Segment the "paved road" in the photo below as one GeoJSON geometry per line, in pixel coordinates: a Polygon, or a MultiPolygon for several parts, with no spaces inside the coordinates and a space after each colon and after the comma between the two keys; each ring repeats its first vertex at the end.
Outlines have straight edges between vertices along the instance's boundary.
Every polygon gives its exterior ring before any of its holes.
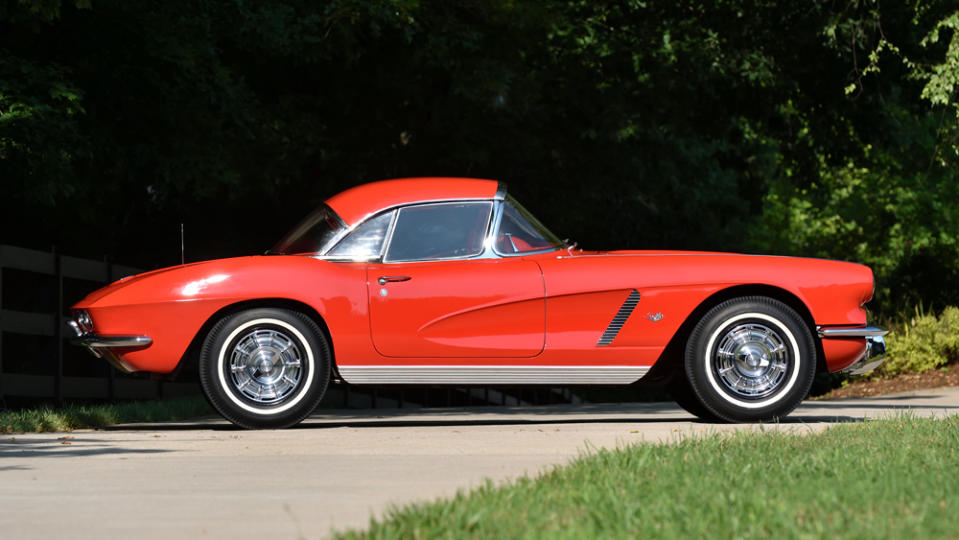
{"type": "MultiPolygon", "coordinates": [[[[164,538],[176,537],[287,538],[322,538],[333,528],[363,527],[372,515],[381,515],[389,505],[450,495],[488,479],[499,480],[537,472],[565,462],[592,447],[609,447],[643,441],[662,441],[685,435],[733,429],[757,429],[747,425],[716,425],[697,422],[672,404],[624,404],[505,408],[351,411],[323,411],[293,430],[242,432],[216,418],[184,423],[129,425],[105,431],[0,436],[0,535],[4,538],[164,538]]],[[[869,399],[807,402],[776,429],[804,432],[821,430],[833,423],[879,417],[906,410],[925,416],[959,414],[959,387],[869,399]]]]}

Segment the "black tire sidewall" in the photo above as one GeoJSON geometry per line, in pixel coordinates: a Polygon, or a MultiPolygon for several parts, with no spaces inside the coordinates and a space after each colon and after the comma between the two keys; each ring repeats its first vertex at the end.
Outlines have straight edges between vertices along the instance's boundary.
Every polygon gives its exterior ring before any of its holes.
{"type": "Polygon", "coordinates": [[[290,310],[274,308],[256,308],[239,312],[223,318],[210,330],[204,342],[199,361],[199,372],[201,386],[208,400],[218,412],[228,420],[241,427],[255,429],[289,427],[301,421],[315,409],[324,395],[329,382],[330,368],[330,355],[328,343],[316,323],[304,314],[290,310]],[[234,389],[226,372],[226,352],[236,340],[248,330],[260,327],[277,327],[291,335],[304,350],[304,377],[291,395],[277,404],[264,405],[245,398],[234,389]]]}
{"type": "Polygon", "coordinates": [[[700,402],[718,418],[728,422],[750,422],[782,418],[798,406],[808,393],[816,371],[816,348],[808,325],[794,310],[784,303],[765,297],[744,297],[723,302],[706,313],[694,329],[687,344],[685,356],[685,372],[691,388],[700,402]],[[784,384],[772,394],[761,399],[749,400],[733,394],[725,389],[713,369],[713,360],[719,337],[732,325],[751,321],[758,322],[771,328],[784,339],[790,361],[784,384]]]}
{"type": "Polygon", "coordinates": [[[722,421],[717,417],[707,408],[702,403],[691,387],[689,381],[682,373],[676,375],[668,387],[668,391],[675,402],[683,409],[701,420],[708,422],[722,421]]]}

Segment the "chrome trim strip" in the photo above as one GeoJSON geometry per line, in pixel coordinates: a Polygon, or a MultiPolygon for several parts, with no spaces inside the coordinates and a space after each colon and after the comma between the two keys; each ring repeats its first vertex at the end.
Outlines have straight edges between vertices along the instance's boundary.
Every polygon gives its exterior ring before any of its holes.
{"type": "Polygon", "coordinates": [[[618,334],[640,300],[640,293],[634,288],[628,296],[610,323],[597,343],[597,346],[605,346],[610,344],[618,334]]]}
{"type": "Polygon", "coordinates": [[[820,338],[845,338],[868,337],[880,337],[888,334],[888,330],[876,327],[870,327],[847,328],[821,328],[817,327],[818,334],[820,338]]]}
{"type": "Polygon", "coordinates": [[[93,334],[83,336],[72,339],[75,344],[85,346],[89,348],[137,347],[144,347],[152,344],[152,338],[145,336],[101,336],[93,334]]]}
{"type": "Polygon", "coordinates": [[[621,385],[630,384],[642,378],[649,370],[650,366],[527,366],[507,365],[485,366],[429,365],[402,365],[350,366],[338,365],[338,372],[346,382],[353,384],[406,385],[450,384],[467,385],[517,384],[533,385],[546,384],[570,384],[581,385],[598,384],[621,385]]]}
{"type": "Polygon", "coordinates": [[[76,322],[71,320],[66,323],[75,331],[76,336],[70,340],[72,344],[85,347],[96,357],[102,357],[103,355],[99,349],[108,349],[116,347],[145,347],[152,344],[152,338],[145,336],[102,336],[87,332],[84,332],[76,322]]]}
{"type": "Polygon", "coordinates": [[[507,193],[507,183],[502,181],[498,181],[497,190],[494,195],[493,199],[496,201],[504,201],[507,193]]]}

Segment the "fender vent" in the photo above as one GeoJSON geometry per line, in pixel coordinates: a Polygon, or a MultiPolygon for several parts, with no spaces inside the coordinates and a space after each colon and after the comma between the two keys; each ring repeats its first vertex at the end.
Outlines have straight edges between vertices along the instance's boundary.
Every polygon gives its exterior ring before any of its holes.
{"type": "Polygon", "coordinates": [[[640,300],[640,294],[637,290],[633,289],[597,343],[597,346],[603,346],[608,345],[614,340],[640,300]]]}

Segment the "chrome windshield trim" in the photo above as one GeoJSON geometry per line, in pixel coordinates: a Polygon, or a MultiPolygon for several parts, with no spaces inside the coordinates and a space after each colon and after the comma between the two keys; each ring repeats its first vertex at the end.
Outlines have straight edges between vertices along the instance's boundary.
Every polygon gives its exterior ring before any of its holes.
{"type": "Polygon", "coordinates": [[[841,328],[821,328],[817,327],[818,334],[820,338],[846,338],[869,337],[878,337],[885,336],[889,331],[881,328],[868,326],[867,327],[841,328]]]}

